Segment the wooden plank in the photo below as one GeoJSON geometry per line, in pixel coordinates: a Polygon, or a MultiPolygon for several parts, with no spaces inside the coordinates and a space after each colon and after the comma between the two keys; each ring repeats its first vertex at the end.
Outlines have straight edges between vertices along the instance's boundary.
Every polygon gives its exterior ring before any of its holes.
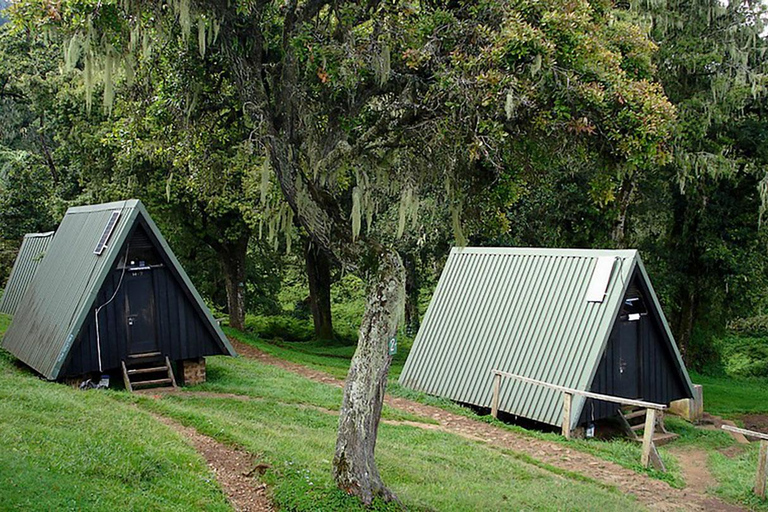
{"type": "Polygon", "coordinates": [[[563,394],[563,408],[562,431],[562,435],[567,439],[571,439],[571,415],[572,401],[573,395],[567,392],[563,394]]]}
{"type": "Polygon", "coordinates": [[[528,383],[542,386],[563,392],[603,401],[646,408],[647,409],[661,410],[668,409],[666,405],[643,401],[589,392],[563,386],[557,385],[534,379],[496,370],[491,370],[494,374],[528,383]]]}
{"type": "Polygon", "coordinates": [[[744,429],[729,425],[722,425],[721,428],[727,431],[732,432],[746,436],[753,437],[761,440],[768,441],[768,434],[763,433],[750,430],[744,429]]]}
{"type": "Polygon", "coordinates": [[[756,475],[755,492],[756,495],[762,498],[766,498],[766,480],[768,477],[768,441],[761,439],[758,460],[758,467],[756,475]]]}
{"type": "Polygon", "coordinates": [[[133,391],[130,380],[128,375],[127,370],[125,363],[125,361],[121,361],[123,376],[124,384],[127,391],[131,392],[133,391]]]}
{"type": "Polygon", "coordinates": [[[168,376],[171,381],[173,388],[177,388],[177,386],[175,378],[171,364],[169,358],[168,359],[167,355],[165,359],[167,368],[168,376]]]}
{"type": "Polygon", "coordinates": [[[649,409],[646,416],[645,427],[643,439],[643,443],[641,461],[641,465],[645,468],[649,467],[651,460],[651,453],[653,448],[653,439],[655,427],[656,413],[656,409],[649,409]]]}
{"type": "Polygon", "coordinates": [[[493,393],[492,402],[491,413],[494,418],[498,418],[499,399],[500,391],[501,375],[495,374],[493,382],[493,393]]]}
{"type": "MultiPolygon", "coordinates": [[[[630,438],[634,440],[638,440],[636,433],[632,429],[626,418],[623,414],[621,410],[618,410],[619,413],[618,416],[627,434],[630,438]]],[[[643,414],[646,414],[646,411],[644,409],[643,414]]]]}

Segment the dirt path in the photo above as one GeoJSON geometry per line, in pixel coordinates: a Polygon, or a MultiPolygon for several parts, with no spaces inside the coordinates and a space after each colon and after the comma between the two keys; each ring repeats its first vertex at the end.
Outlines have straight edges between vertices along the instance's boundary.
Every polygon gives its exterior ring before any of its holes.
{"type": "MultiPolygon", "coordinates": [[[[503,429],[435,407],[429,406],[413,401],[388,395],[385,400],[388,405],[405,412],[435,420],[439,425],[431,425],[409,422],[414,427],[436,429],[493,445],[493,446],[523,454],[555,467],[580,474],[617,488],[622,492],[635,496],[639,502],[653,510],[716,510],[737,511],[743,509],[729,505],[704,494],[706,487],[700,488],[690,485],[685,489],[676,489],[665,483],[588,454],[574,450],[553,442],[539,440],[503,429]]],[[[342,387],[343,381],[327,374],[295,363],[285,361],[265,353],[251,346],[232,339],[234,347],[240,355],[282,368],[315,381],[342,387]]]]}
{"type": "Polygon", "coordinates": [[[194,428],[184,426],[164,416],[150,413],[160,422],[168,426],[182,435],[205,459],[213,472],[235,511],[240,512],[270,512],[276,510],[267,497],[266,484],[259,483],[255,478],[260,470],[267,468],[257,464],[253,456],[246,452],[229,447],[197,432],[194,428]]]}

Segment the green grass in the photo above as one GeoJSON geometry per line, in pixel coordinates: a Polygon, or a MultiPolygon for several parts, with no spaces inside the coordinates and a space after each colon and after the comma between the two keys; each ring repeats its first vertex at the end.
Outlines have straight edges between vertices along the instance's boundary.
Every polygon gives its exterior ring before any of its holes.
{"type": "MultiPolygon", "coordinates": [[[[381,424],[377,448],[377,461],[383,477],[410,510],[502,510],[511,508],[525,510],[637,510],[638,505],[615,491],[586,480],[530,464],[521,457],[449,434],[400,425],[381,424]]],[[[334,448],[337,417],[333,415],[297,404],[221,399],[214,400],[182,395],[155,400],[147,398],[139,398],[141,406],[176,419],[222,441],[240,446],[259,455],[273,467],[264,476],[272,487],[278,504],[286,510],[359,510],[357,503],[336,490],[331,478],[331,459],[334,448]]]]}
{"type": "MultiPolygon", "coordinates": [[[[337,489],[331,478],[331,460],[334,449],[341,389],[318,383],[252,360],[219,357],[209,358],[209,382],[191,390],[243,394],[253,399],[208,396],[192,393],[155,398],[114,391],[78,391],[69,387],[43,381],[13,365],[11,357],[4,353],[0,358],[0,508],[47,510],[229,510],[229,505],[202,459],[175,432],[154,420],[147,412],[162,413],[221,441],[243,448],[272,466],[264,476],[281,510],[362,510],[358,502],[337,489]]],[[[550,510],[640,510],[639,504],[616,491],[582,476],[556,470],[524,456],[440,432],[399,424],[381,423],[376,459],[386,482],[397,492],[406,507],[415,510],[494,510],[521,509],[550,510]]],[[[418,419],[387,409],[384,416],[393,419],[418,419]]],[[[375,503],[374,510],[399,510],[398,504],[375,503]]],[[[8,321],[0,317],[0,331],[8,321]]]]}
{"type": "Polygon", "coordinates": [[[711,414],[717,415],[729,418],[733,418],[743,414],[768,414],[768,379],[753,378],[749,379],[738,379],[722,376],[708,376],[691,372],[691,378],[694,383],[703,385],[704,400],[705,410],[711,414]]]}
{"type": "MultiPolygon", "coordinates": [[[[641,447],[637,444],[623,440],[606,441],[588,440],[575,440],[567,441],[557,434],[548,434],[524,429],[495,420],[489,416],[479,416],[470,409],[458,405],[448,400],[437,398],[401,387],[396,381],[405,362],[411,341],[407,339],[394,358],[387,390],[390,394],[442,408],[461,415],[488,422],[500,427],[525,435],[556,442],[616,463],[622,466],[665,481],[676,487],[683,487],[683,482],[675,458],[661,449],[662,457],[669,470],[666,474],[653,469],[645,469],[640,464],[641,447]]],[[[319,341],[297,342],[264,341],[252,334],[225,328],[227,334],[276,357],[320,370],[340,378],[345,377],[355,347],[319,341]]],[[[225,387],[217,389],[224,391],[235,392],[228,381],[225,387]]]]}
{"type": "Polygon", "coordinates": [[[741,445],[741,450],[734,454],[726,454],[720,451],[711,452],[708,459],[708,465],[718,484],[714,492],[725,500],[741,504],[750,510],[763,511],[768,511],[768,499],[759,499],[752,490],[755,482],[759,445],[758,443],[750,443],[750,445],[741,445]]]}
{"type": "Polygon", "coordinates": [[[27,372],[15,368],[6,353],[0,353],[0,493],[2,510],[163,510],[174,511],[201,510],[224,511],[230,509],[225,497],[201,457],[174,432],[145,413],[111,398],[111,393],[81,392],[65,386],[41,381],[27,372]]]}
{"type": "MultiPolygon", "coordinates": [[[[434,397],[401,387],[395,382],[406,358],[410,343],[405,343],[395,360],[387,390],[392,395],[407,398],[492,424],[525,435],[558,443],[662,480],[677,488],[686,486],[676,457],[665,446],[659,449],[668,471],[664,472],[640,466],[640,444],[620,439],[608,441],[588,440],[565,440],[558,434],[528,430],[498,421],[488,416],[479,416],[473,411],[447,400],[434,397]]],[[[751,492],[754,467],[745,458],[757,458],[753,448],[738,457],[728,458],[720,452],[734,444],[729,434],[698,429],[680,419],[668,417],[666,423],[669,430],[680,435],[680,439],[670,447],[685,446],[705,450],[709,453],[709,466],[718,481],[715,493],[728,501],[755,508],[758,501],[751,492]]],[[[693,381],[704,385],[705,405],[708,412],[734,418],[742,414],[768,412],[768,381],[757,379],[738,379],[706,376],[692,373],[693,381]]],[[[314,341],[302,342],[265,341],[255,336],[231,330],[227,333],[276,357],[324,371],[339,378],[344,378],[355,346],[314,341]]],[[[768,510],[762,501],[760,510],[768,510]]]]}
{"type": "MultiPolygon", "coordinates": [[[[357,346],[346,341],[286,341],[277,339],[265,340],[250,332],[242,332],[228,327],[224,327],[225,334],[260,349],[264,352],[284,360],[304,365],[317,370],[322,371],[341,379],[346,377],[351,359],[357,346]]],[[[404,338],[398,340],[398,351],[393,360],[390,371],[390,378],[395,379],[400,375],[412,343],[412,339],[404,338]]]]}
{"type": "MultiPolygon", "coordinates": [[[[207,383],[189,388],[190,390],[237,394],[284,404],[307,405],[337,411],[342,400],[342,389],[303,378],[293,373],[271,365],[257,364],[245,358],[211,357],[207,359],[207,383]]],[[[403,412],[385,405],[382,414],[383,419],[399,421],[412,421],[435,424],[434,420],[417,416],[403,412]]]]}

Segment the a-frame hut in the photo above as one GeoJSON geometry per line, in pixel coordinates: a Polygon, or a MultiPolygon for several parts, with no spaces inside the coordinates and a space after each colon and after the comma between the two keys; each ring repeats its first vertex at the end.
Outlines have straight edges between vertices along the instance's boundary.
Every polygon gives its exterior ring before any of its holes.
{"type": "Polygon", "coordinates": [[[142,379],[141,375],[153,376],[151,370],[160,371],[146,382],[153,383],[175,380],[171,367],[176,361],[176,374],[188,383],[205,379],[204,357],[211,355],[235,355],[232,347],[144,207],[138,199],[104,204],[70,208],[52,239],[47,252],[20,303],[3,341],[3,347],[46,378],[52,380],[101,373],[121,374],[129,381],[142,379]]]}
{"type": "MultiPolygon", "coordinates": [[[[453,248],[400,377],[402,386],[482,408],[491,407],[493,369],[569,388],[663,404],[693,396],[693,386],[637,250],[594,250],[515,248],[453,248]]],[[[563,402],[560,391],[505,378],[501,385],[499,411],[552,426],[561,426],[563,402]]],[[[574,397],[570,428],[617,414],[617,405],[574,397]]]]}
{"type": "Polygon", "coordinates": [[[0,313],[14,315],[42,260],[53,237],[53,232],[45,233],[30,233],[25,236],[5,288],[0,304],[0,313]]]}

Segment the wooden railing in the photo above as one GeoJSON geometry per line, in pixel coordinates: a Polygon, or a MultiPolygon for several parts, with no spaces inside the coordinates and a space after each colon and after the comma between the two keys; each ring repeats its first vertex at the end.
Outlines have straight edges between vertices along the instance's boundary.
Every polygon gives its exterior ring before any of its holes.
{"type": "Polygon", "coordinates": [[[530,384],[546,387],[563,393],[563,404],[562,435],[567,439],[571,439],[571,414],[573,395],[625,405],[645,408],[646,412],[641,463],[646,469],[651,464],[653,455],[658,456],[653,443],[653,436],[655,429],[657,417],[657,413],[662,413],[667,407],[666,405],[585,391],[558,385],[519,375],[492,369],[493,377],[493,395],[491,407],[491,413],[494,418],[498,418],[501,378],[504,377],[530,384]]]}
{"type": "Polygon", "coordinates": [[[728,425],[722,425],[722,429],[728,431],[760,439],[760,443],[758,461],[758,465],[754,490],[755,494],[762,498],[766,498],[766,490],[768,475],[768,434],[740,428],[728,425]]]}

